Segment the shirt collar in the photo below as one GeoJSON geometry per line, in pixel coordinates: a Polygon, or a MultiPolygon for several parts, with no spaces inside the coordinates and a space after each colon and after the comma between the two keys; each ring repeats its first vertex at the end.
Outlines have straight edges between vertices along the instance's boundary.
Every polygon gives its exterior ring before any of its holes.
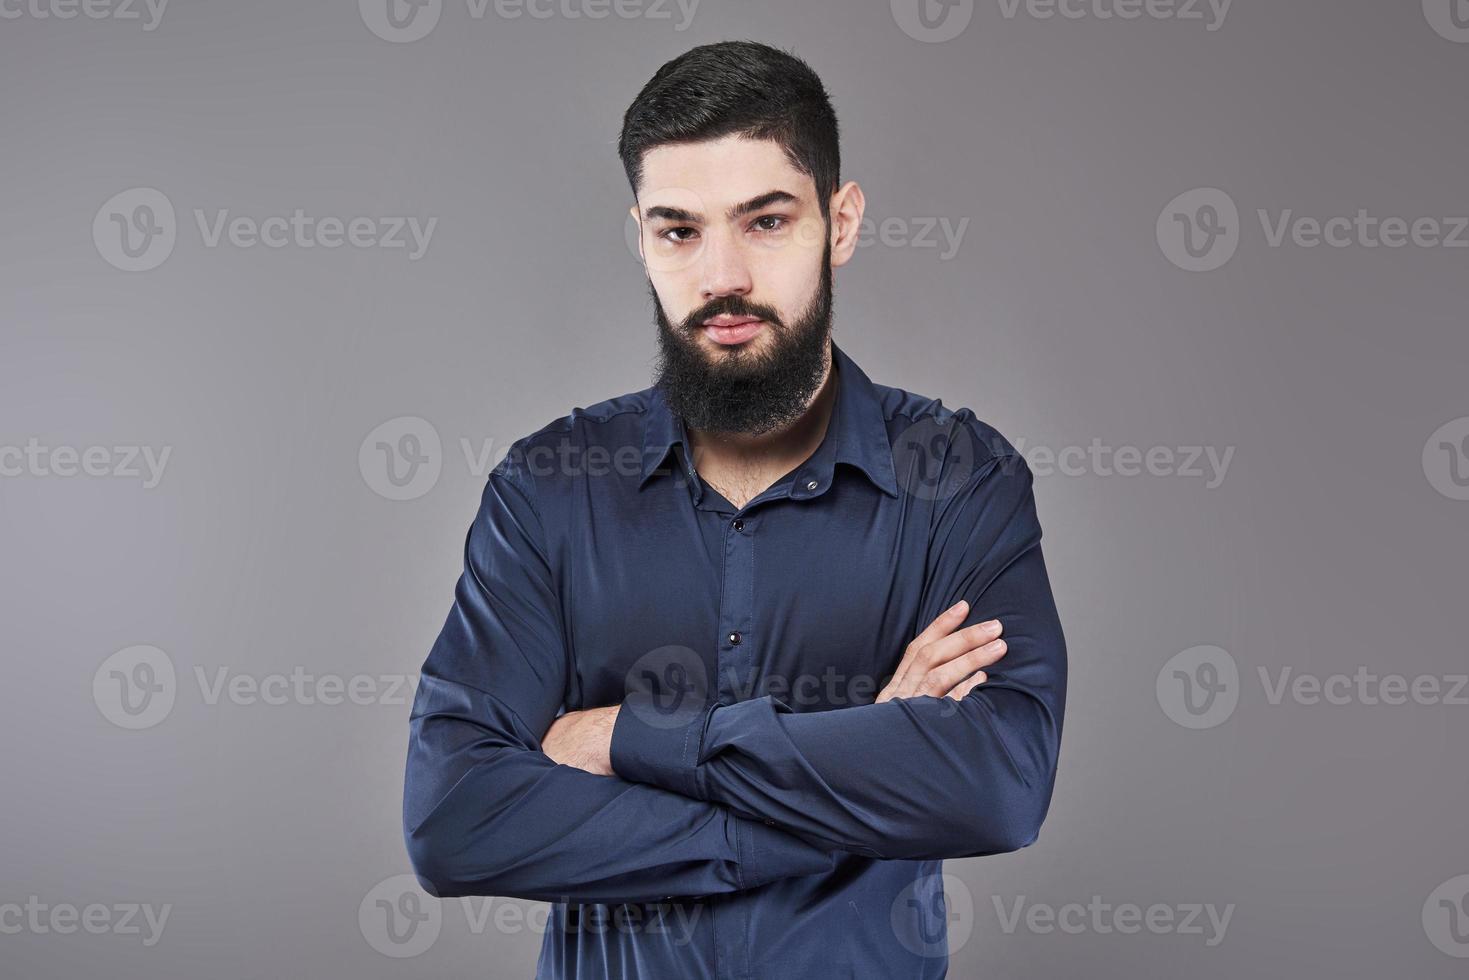
{"type": "MultiPolygon", "coordinates": [[[[826,432],[816,452],[797,470],[790,494],[794,500],[821,495],[832,485],[836,463],[846,463],[862,471],[875,486],[892,497],[898,497],[897,481],[885,419],[875,386],[858,365],[833,340],[831,344],[833,368],[836,372],[836,399],[826,432]]],[[[655,386],[644,419],[643,462],[640,486],[663,465],[675,443],[681,447],[681,464],[692,483],[698,486],[689,457],[687,432],[682,419],[671,411],[660,388],[655,386]]]]}

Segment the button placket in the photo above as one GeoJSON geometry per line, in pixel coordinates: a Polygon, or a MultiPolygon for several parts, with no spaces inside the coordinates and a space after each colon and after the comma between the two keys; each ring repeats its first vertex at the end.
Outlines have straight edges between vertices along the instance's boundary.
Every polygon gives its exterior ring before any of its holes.
{"type": "MultiPolygon", "coordinates": [[[[744,515],[726,520],[724,538],[724,570],[720,600],[717,656],[719,701],[724,704],[732,704],[751,696],[754,671],[753,595],[755,534],[759,520],[744,515]]],[[[750,976],[750,952],[748,944],[750,921],[748,900],[741,892],[722,897],[712,910],[716,949],[716,975],[723,980],[744,980],[750,976]]]]}
{"type": "Polygon", "coordinates": [[[721,596],[719,627],[719,693],[722,703],[734,703],[749,696],[754,659],[751,647],[753,618],[754,543],[757,520],[743,515],[727,520],[725,533],[723,590],[721,596]]]}

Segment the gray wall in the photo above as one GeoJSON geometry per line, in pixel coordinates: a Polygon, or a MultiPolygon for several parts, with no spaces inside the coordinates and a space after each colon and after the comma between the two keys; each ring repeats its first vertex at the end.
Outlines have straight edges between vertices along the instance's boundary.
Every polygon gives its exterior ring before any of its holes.
{"type": "Polygon", "coordinates": [[[0,622],[4,622],[0,834],[0,973],[25,977],[530,976],[540,939],[534,902],[441,903],[434,942],[393,945],[373,909],[408,870],[398,823],[409,684],[443,619],[484,474],[512,440],[571,408],[648,384],[654,339],[644,280],[625,239],[628,193],[613,150],[621,111],[658,64],[699,42],[747,36],[793,48],[825,77],[843,123],[846,175],[864,186],[874,227],[837,282],[837,337],[875,379],[969,406],[1022,447],[1034,468],[1051,572],[1071,649],[1071,693],[1058,790],[1039,843],[1017,854],[950,863],[955,977],[1462,977],[1469,865],[1465,627],[1469,444],[1469,365],[1465,86],[1469,78],[1469,5],[1460,0],[1239,0],[1228,8],[1074,0],[1075,19],[1012,0],[961,1],[933,33],[918,26],[916,2],[624,1],[621,15],[593,0],[559,0],[516,18],[449,0],[421,39],[387,28],[381,5],[173,1],[162,10],[7,0],[0,23],[4,188],[0,192],[0,622]],[[365,440],[383,422],[389,442],[415,433],[427,462],[399,489],[365,440]],[[247,227],[299,209],[318,236],[250,247],[247,227]],[[140,256],[126,255],[113,215],[157,229],[140,256]],[[393,217],[416,221],[428,247],[380,245],[393,217]],[[124,708],[115,672],[157,690],[140,715],[124,708]],[[1340,216],[1333,244],[1311,245],[1311,224],[1340,216]],[[363,245],[321,246],[356,217],[363,245]]]}

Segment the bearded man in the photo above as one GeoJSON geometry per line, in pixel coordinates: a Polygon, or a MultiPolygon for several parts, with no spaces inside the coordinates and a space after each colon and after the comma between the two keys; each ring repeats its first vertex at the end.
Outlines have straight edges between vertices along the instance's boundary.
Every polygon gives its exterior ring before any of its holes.
{"type": "Polygon", "coordinates": [[[625,113],[620,144],[657,324],[658,368],[651,387],[575,410],[518,441],[487,480],[449,615],[422,669],[412,712],[404,801],[404,834],[416,875],[433,895],[508,895],[553,903],[537,972],[541,978],[941,978],[948,967],[942,861],[1013,851],[1035,842],[1052,797],[1065,700],[1067,651],[1044,564],[1029,468],[1011,444],[967,409],[873,381],[832,339],[832,271],[852,260],[866,203],[856,181],[840,182],[837,120],[819,77],[795,56],[750,41],[699,46],[661,67],[625,113]]]}

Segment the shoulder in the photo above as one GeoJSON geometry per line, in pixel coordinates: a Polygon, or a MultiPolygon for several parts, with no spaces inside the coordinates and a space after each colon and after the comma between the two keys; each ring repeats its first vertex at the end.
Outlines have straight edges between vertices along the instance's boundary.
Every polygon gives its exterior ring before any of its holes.
{"type": "Polygon", "coordinates": [[[515,440],[490,475],[511,480],[528,494],[534,494],[536,485],[588,472],[589,467],[634,472],[640,467],[643,442],[644,421],[655,399],[654,389],[651,387],[602,400],[584,407],[575,407],[515,440]]]}
{"type": "Polygon", "coordinates": [[[937,463],[945,471],[975,473],[999,468],[1009,472],[1024,467],[1024,460],[1020,452],[1008,438],[967,406],[949,407],[939,398],[888,385],[874,383],[873,387],[883,414],[896,464],[917,454],[930,463],[937,463]]]}
{"type": "Polygon", "coordinates": [[[875,385],[890,436],[895,475],[900,490],[928,509],[931,539],[991,543],[977,549],[986,555],[997,541],[1013,542],[1017,548],[1040,539],[1040,527],[1035,507],[1033,474],[1022,454],[1006,436],[966,406],[949,407],[936,398],[889,386],[875,385]]]}

